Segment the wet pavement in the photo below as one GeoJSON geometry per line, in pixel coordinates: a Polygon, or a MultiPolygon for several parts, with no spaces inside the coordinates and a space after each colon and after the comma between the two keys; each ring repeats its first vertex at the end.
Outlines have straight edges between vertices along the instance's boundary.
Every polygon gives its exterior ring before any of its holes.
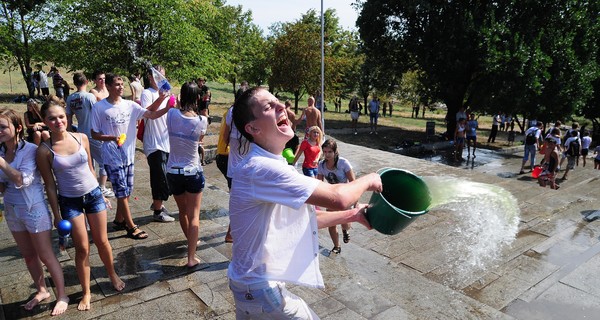
{"type": "MultiPolygon", "coordinates": [[[[351,161],[358,176],[386,167],[399,167],[423,176],[441,176],[501,186],[516,198],[520,210],[518,233],[510,245],[499,248],[495,260],[459,271],[448,261],[468,254],[468,248],[449,251],[445,244],[460,243],[466,236],[457,225],[468,225],[470,210],[459,214],[449,208],[434,208],[397,235],[388,237],[354,223],[349,244],[342,244],[342,254],[329,255],[332,244],[327,230],[320,230],[321,268],[326,286],[323,290],[290,285],[290,290],[305,299],[322,319],[594,319],[600,314],[600,278],[597,271],[600,267],[600,221],[584,221],[585,216],[600,209],[600,171],[593,170],[593,159],[585,168],[577,167],[558,191],[539,187],[529,174],[518,175],[523,147],[512,147],[500,152],[478,149],[475,160],[444,163],[443,155],[434,155],[429,159],[417,159],[389,152],[339,143],[340,154],[351,161]]],[[[135,187],[130,203],[135,222],[150,235],[148,239],[138,241],[125,238],[125,231],[114,231],[109,227],[109,238],[113,248],[116,269],[127,285],[122,294],[113,290],[95,247],[91,246],[92,302],[91,311],[79,312],[76,307],[81,295],[74,264],[74,248],[59,253],[54,232],[54,246],[65,273],[67,292],[72,300],[63,318],[82,319],[164,318],[175,319],[235,319],[233,300],[227,285],[226,271],[231,255],[231,245],[223,242],[228,223],[228,196],[226,182],[213,162],[205,166],[206,184],[202,201],[200,240],[197,255],[202,263],[192,270],[185,267],[185,240],[178,223],[156,223],[151,218],[148,168],[142,153],[137,151],[135,187]]],[[[34,292],[31,279],[5,223],[0,223],[0,319],[49,318],[55,295],[30,312],[21,307],[34,292]]],[[[169,210],[176,211],[175,201],[170,200],[165,204],[169,210]]],[[[114,217],[114,209],[107,214],[110,222],[114,217]]],[[[371,194],[364,194],[361,200],[367,202],[371,194]]]]}

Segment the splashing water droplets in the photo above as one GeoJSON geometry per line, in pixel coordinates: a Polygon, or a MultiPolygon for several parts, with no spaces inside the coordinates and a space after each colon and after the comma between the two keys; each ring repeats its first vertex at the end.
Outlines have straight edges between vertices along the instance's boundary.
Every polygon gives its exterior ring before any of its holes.
{"type": "Polygon", "coordinates": [[[452,213],[453,217],[445,217],[451,220],[452,228],[448,238],[441,244],[444,248],[446,262],[450,267],[450,271],[444,275],[447,284],[456,287],[460,287],[466,282],[478,277],[488,268],[494,264],[502,253],[503,249],[507,247],[514,241],[518,228],[520,211],[516,199],[506,190],[498,186],[457,179],[453,177],[423,177],[429,188],[432,199],[431,209],[444,210],[452,213]]]}

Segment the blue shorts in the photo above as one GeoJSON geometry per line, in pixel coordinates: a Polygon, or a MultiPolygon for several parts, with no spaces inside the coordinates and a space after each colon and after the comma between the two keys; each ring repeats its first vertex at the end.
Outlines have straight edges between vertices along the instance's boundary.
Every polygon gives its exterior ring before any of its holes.
{"type": "Polygon", "coordinates": [[[302,170],[304,175],[307,176],[312,177],[316,177],[318,173],[318,168],[307,168],[303,167],[302,170]]]}
{"type": "Polygon", "coordinates": [[[192,193],[201,193],[205,185],[205,180],[203,172],[199,171],[192,175],[176,174],[171,173],[167,173],[167,177],[170,188],[172,194],[176,196],[181,195],[185,192],[192,193]]]}
{"type": "Polygon", "coordinates": [[[471,141],[476,142],[477,139],[476,136],[466,136],[466,141],[471,141]]]}
{"type": "Polygon", "coordinates": [[[61,196],[58,197],[62,220],[70,220],[78,216],[83,213],[90,214],[98,213],[102,211],[106,210],[106,204],[100,187],[99,186],[83,196],[73,198],[61,196]]]}
{"type": "Polygon", "coordinates": [[[130,196],[133,190],[134,174],[134,163],[126,166],[117,166],[117,167],[104,164],[106,170],[108,179],[109,179],[112,185],[113,190],[115,194],[116,198],[125,198],[130,196]]]}

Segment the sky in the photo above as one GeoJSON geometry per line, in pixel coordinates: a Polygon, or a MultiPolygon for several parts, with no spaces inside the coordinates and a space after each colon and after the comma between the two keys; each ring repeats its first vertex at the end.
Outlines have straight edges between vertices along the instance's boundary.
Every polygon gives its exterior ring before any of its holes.
{"type": "MultiPolygon", "coordinates": [[[[244,11],[252,10],[252,16],[255,24],[262,28],[265,34],[268,34],[268,27],[275,22],[291,22],[300,19],[302,14],[306,13],[310,9],[314,9],[320,16],[321,4],[321,0],[226,0],[226,5],[242,5],[244,11]]],[[[324,0],[323,4],[324,10],[331,8],[335,9],[340,25],[347,30],[349,29],[356,30],[355,24],[358,14],[351,5],[355,0],[324,0]]]]}

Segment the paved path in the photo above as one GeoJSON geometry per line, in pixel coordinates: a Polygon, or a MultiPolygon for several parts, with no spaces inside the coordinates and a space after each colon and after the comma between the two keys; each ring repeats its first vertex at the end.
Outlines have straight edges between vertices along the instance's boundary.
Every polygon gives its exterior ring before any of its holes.
{"type": "MultiPolygon", "coordinates": [[[[302,296],[322,319],[595,319],[600,313],[600,279],[597,275],[600,267],[600,223],[583,221],[582,216],[599,208],[600,172],[589,167],[576,169],[558,191],[540,188],[526,175],[516,175],[520,165],[519,154],[499,158],[481,165],[473,166],[463,163],[454,167],[386,152],[340,143],[340,153],[350,160],[358,176],[385,167],[403,168],[424,176],[437,175],[500,186],[514,194],[521,210],[517,237],[511,245],[498,250],[498,259],[489,264],[474,266],[473,272],[464,272],[448,262],[462,257],[462,250],[449,251],[446,245],[466,240],[456,227],[472,218],[461,219],[451,209],[435,208],[397,235],[389,237],[354,224],[351,243],[342,245],[342,254],[329,256],[331,241],[326,230],[320,232],[321,253],[320,260],[326,286],[323,290],[292,286],[291,291],[302,296]]],[[[136,241],[126,238],[123,231],[109,231],[117,271],[126,282],[127,288],[121,295],[113,290],[94,246],[91,253],[92,277],[92,310],[85,312],[76,311],[80,291],[74,265],[74,249],[58,254],[64,270],[71,303],[65,317],[71,319],[235,319],[233,301],[227,285],[226,271],[231,255],[231,245],[222,243],[228,223],[228,196],[226,183],[213,162],[205,167],[207,182],[202,204],[200,242],[197,253],[202,263],[193,270],[185,268],[185,240],[178,223],[155,223],[151,219],[148,170],[143,154],[137,152],[135,190],[130,202],[134,220],[151,236],[146,240],[136,241]]],[[[0,223],[0,319],[48,318],[55,297],[28,313],[21,307],[34,292],[29,275],[5,223],[0,223]]],[[[172,211],[177,210],[174,201],[170,199],[165,205],[172,211]]],[[[366,203],[370,195],[366,194],[362,200],[366,203]]],[[[109,221],[115,216],[111,210],[109,221]]]]}

